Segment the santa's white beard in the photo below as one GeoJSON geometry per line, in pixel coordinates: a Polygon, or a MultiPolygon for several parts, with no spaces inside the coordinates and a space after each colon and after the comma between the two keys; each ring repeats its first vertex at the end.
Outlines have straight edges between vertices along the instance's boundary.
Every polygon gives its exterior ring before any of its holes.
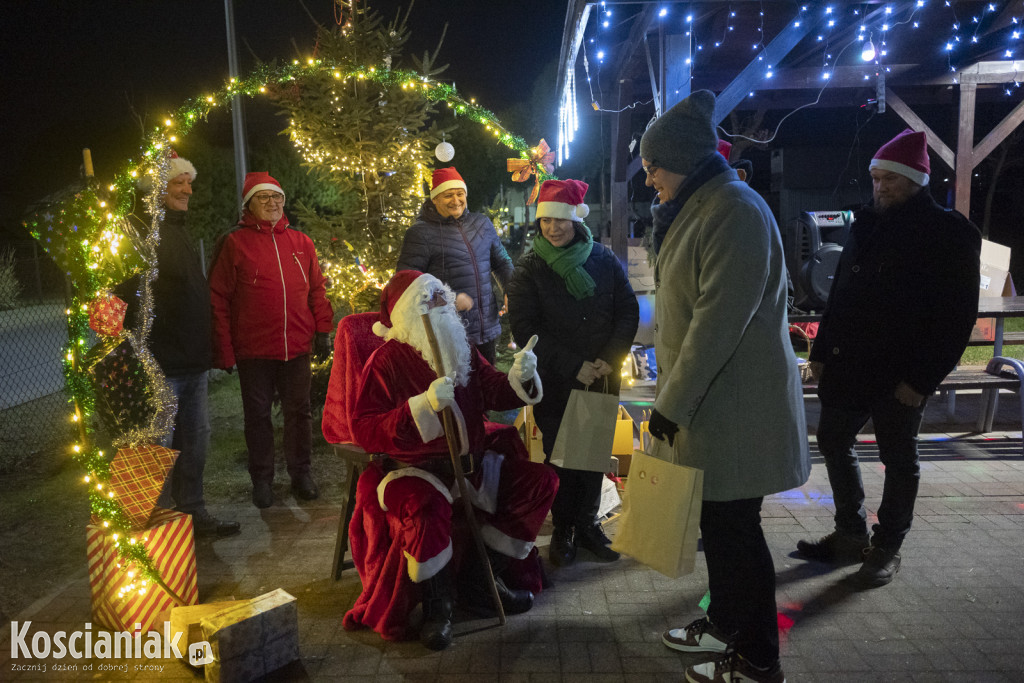
{"type": "MultiPolygon", "coordinates": [[[[469,380],[471,352],[465,328],[452,303],[445,306],[429,309],[429,319],[440,350],[446,375],[453,378],[459,386],[465,386],[469,380]]],[[[421,324],[410,324],[406,330],[393,330],[391,336],[416,348],[434,371],[439,372],[427,337],[425,326],[421,324]]]]}

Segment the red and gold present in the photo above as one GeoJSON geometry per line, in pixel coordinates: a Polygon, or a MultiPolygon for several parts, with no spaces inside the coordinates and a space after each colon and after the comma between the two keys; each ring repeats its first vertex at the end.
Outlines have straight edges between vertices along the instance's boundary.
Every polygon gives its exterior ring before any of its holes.
{"type": "Polygon", "coordinates": [[[157,509],[157,501],[179,452],[157,445],[144,445],[119,449],[111,463],[109,488],[115,494],[131,521],[134,528],[141,529],[152,526],[151,518],[157,509]]]}
{"type": "MultiPolygon", "coordinates": [[[[142,633],[154,629],[162,632],[163,621],[169,620],[171,608],[182,605],[193,605],[197,603],[197,577],[191,515],[162,509],[152,520],[153,526],[147,530],[138,532],[135,536],[146,548],[160,577],[174,595],[151,581],[147,582],[144,594],[132,589],[119,596],[121,589],[133,583],[137,586],[146,578],[138,572],[132,577],[118,566],[122,563],[112,536],[101,525],[91,524],[87,525],[87,547],[93,618],[95,622],[116,631],[134,631],[136,624],[141,624],[142,633]]],[[[120,542],[129,542],[129,538],[122,538],[120,542]]]]}
{"type": "Polygon", "coordinates": [[[121,333],[127,308],[127,303],[114,295],[101,295],[94,299],[88,304],[89,322],[90,328],[100,334],[111,336],[115,336],[121,333]]]}

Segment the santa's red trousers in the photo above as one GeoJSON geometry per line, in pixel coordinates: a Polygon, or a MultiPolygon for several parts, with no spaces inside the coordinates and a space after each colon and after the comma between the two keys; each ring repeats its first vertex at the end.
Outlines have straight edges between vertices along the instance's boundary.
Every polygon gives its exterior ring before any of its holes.
{"type": "MultiPolygon", "coordinates": [[[[408,572],[413,581],[419,582],[430,578],[447,563],[452,543],[452,503],[431,479],[413,475],[400,477],[381,484],[384,490],[377,495],[385,508],[390,527],[395,535],[393,542],[399,544],[408,560],[408,572]]],[[[493,512],[473,507],[487,546],[503,554],[522,560],[529,553],[551,506],[558,486],[557,476],[551,468],[541,463],[505,457],[501,463],[493,512]]],[[[484,488],[484,468],[478,466],[466,480],[476,488],[484,488]]],[[[453,490],[450,478],[440,477],[441,483],[453,490]]],[[[412,475],[412,467],[401,473],[412,475]]],[[[464,505],[460,500],[453,504],[464,505]]]]}

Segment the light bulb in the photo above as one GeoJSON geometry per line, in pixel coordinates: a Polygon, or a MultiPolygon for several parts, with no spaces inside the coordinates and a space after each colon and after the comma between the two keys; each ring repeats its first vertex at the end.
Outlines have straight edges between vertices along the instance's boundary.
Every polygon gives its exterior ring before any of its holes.
{"type": "Polygon", "coordinates": [[[861,57],[864,62],[869,62],[874,60],[876,55],[876,51],[872,41],[868,40],[864,46],[862,52],[861,57]]]}

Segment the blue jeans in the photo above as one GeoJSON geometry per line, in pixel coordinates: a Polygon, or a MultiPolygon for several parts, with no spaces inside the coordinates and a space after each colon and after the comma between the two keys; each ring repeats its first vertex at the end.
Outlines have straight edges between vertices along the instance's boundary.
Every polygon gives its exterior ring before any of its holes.
{"type": "Polygon", "coordinates": [[[271,414],[272,404],[275,394],[279,397],[284,418],[283,443],[287,469],[293,481],[310,470],[312,440],[311,387],[310,354],[305,354],[288,361],[264,359],[241,359],[237,361],[244,417],[244,430],[249,459],[249,472],[253,482],[261,481],[272,482],[274,477],[274,430],[271,414]]]}
{"type": "Polygon", "coordinates": [[[760,513],[763,497],[728,501],[703,501],[700,522],[701,536],[708,573],[710,600],[707,615],[716,628],[726,633],[736,633],[735,650],[757,666],[770,667],[779,660],[779,646],[775,568],[762,530],[760,513]]]}
{"type": "Polygon", "coordinates": [[[208,380],[207,371],[166,378],[179,404],[172,432],[165,437],[162,445],[180,452],[170,476],[158,502],[163,507],[173,507],[182,512],[192,514],[204,509],[203,476],[210,440],[211,431],[208,406],[208,380]]]}
{"type": "Polygon", "coordinates": [[[880,459],[885,468],[882,500],[877,513],[878,523],[873,526],[872,545],[897,551],[911,527],[920,477],[918,449],[918,435],[927,398],[917,407],[904,406],[891,394],[874,400],[867,409],[848,409],[822,404],[817,434],[818,446],[825,462],[836,508],[835,521],[836,530],[851,535],[867,534],[865,495],[858,458],[854,448],[857,435],[870,417],[873,421],[880,459]]]}

